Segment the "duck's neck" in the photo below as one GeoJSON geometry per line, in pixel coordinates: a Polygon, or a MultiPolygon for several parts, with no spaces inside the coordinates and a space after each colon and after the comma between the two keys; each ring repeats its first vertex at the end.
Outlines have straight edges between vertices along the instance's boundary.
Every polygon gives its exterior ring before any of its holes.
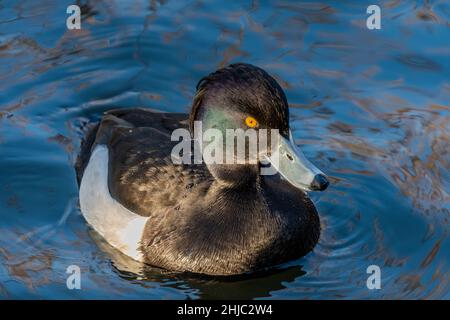
{"type": "Polygon", "coordinates": [[[261,178],[259,174],[259,166],[255,164],[255,165],[246,164],[238,165],[225,165],[223,164],[219,165],[215,164],[213,165],[209,165],[208,168],[210,172],[218,183],[225,186],[229,188],[233,188],[240,189],[243,187],[247,187],[256,186],[261,182],[261,178]]]}

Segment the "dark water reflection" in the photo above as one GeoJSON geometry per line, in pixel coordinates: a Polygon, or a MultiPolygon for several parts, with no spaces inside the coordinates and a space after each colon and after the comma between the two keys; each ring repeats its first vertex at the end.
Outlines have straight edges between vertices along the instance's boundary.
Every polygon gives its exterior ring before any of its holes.
{"type": "Polygon", "coordinates": [[[382,30],[370,31],[365,28],[366,7],[371,3],[365,1],[310,3],[249,1],[239,5],[219,2],[138,1],[131,3],[82,1],[82,31],[68,31],[65,27],[67,1],[1,1],[0,10],[0,297],[5,298],[244,298],[406,298],[449,298],[450,138],[449,27],[450,5],[445,1],[399,1],[382,1],[382,30]],[[301,259],[257,275],[236,279],[206,279],[139,266],[111,249],[93,235],[79,213],[73,162],[78,150],[83,125],[111,107],[149,107],[173,112],[188,111],[197,79],[218,67],[237,61],[247,61],[267,69],[284,87],[291,105],[291,126],[306,155],[331,176],[332,186],[323,194],[311,194],[321,214],[322,236],[314,252],[301,259]],[[82,271],[82,290],[68,290],[65,286],[67,265],[78,264],[82,271]],[[382,273],[382,290],[368,290],[366,268],[373,264],[380,266],[382,273]]]}

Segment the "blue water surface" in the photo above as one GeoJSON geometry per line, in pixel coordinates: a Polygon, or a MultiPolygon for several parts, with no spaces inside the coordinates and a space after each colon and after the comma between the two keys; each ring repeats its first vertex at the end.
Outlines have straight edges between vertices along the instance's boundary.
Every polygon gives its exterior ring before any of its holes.
{"type": "Polygon", "coordinates": [[[386,299],[449,298],[450,138],[450,32],[449,28],[450,6],[449,1],[335,1],[313,2],[281,1],[82,1],[82,30],[68,30],[66,8],[72,1],[17,1],[0,1],[0,298],[97,299],[273,298],[278,299],[386,299]],[[197,81],[207,73],[233,62],[248,62],[264,68],[277,79],[286,92],[290,104],[291,126],[296,140],[306,155],[330,176],[331,185],[326,192],[311,195],[320,213],[322,228],[321,240],[311,254],[266,273],[230,280],[206,279],[142,267],[113,250],[89,228],[79,211],[77,186],[73,167],[86,123],[99,118],[103,111],[118,107],[144,107],[173,112],[188,112],[197,81]],[[367,6],[378,2],[382,10],[382,29],[373,31],[366,28],[367,6]],[[81,267],[81,290],[68,290],[66,269],[70,264],[81,267]],[[381,267],[381,290],[369,290],[366,284],[370,264],[381,267]]]}

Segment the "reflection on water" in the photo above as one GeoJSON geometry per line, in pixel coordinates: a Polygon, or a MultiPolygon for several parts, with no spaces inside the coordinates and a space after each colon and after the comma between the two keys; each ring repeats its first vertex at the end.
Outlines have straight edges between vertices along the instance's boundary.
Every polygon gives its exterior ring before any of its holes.
{"type": "Polygon", "coordinates": [[[313,3],[279,2],[270,4],[254,1],[237,4],[218,2],[139,1],[131,3],[82,1],[82,30],[65,30],[66,9],[71,1],[2,1],[0,5],[0,265],[0,298],[147,298],[151,299],[216,298],[406,298],[449,298],[450,138],[449,27],[450,5],[445,1],[382,1],[382,30],[372,31],[365,29],[366,1],[313,3]],[[174,112],[188,112],[196,81],[218,67],[238,60],[260,65],[274,75],[286,91],[291,108],[291,125],[295,137],[309,158],[330,175],[333,184],[326,192],[311,195],[321,214],[322,232],[320,242],[312,253],[303,258],[258,274],[232,279],[216,279],[173,273],[137,264],[109,247],[88,228],[77,207],[77,188],[73,167],[84,126],[109,108],[141,106],[174,112]],[[82,273],[82,290],[67,290],[66,285],[66,267],[73,264],[79,265],[82,273]],[[380,266],[382,274],[382,290],[368,290],[366,268],[373,264],[380,266]]]}

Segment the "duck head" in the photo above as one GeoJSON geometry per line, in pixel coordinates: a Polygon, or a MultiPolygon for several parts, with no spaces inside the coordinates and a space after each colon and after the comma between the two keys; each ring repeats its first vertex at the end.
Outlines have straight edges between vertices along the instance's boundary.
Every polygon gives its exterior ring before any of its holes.
{"type": "MultiPolygon", "coordinates": [[[[294,186],[304,191],[325,190],[329,184],[325,174],[307,160],[299,148],[295,145],[289,125],[289,109],[285,94],[277,81],[261,68],[248,64],[238,63],[218,70],[201,79],[198,84],[190,116],[190,130],[193,135],[196,120],[201,122],[203,132],[209,129],[220,130],[225,137],[227,129],[240,129],[244,130],[253,129],[258,132],[265,128],[270,142],[265,150],[258,150],[257,163],[223,164],[208,163],[208,168],[215,178],[229,183],[236,184],[244,183],[255,179],[260,172],[261,167],[270,163],[277,172],[294,186]],[[276,134],[271,133],[271,129],[277,129],[276,134]]],[[[249,145],[247,140],[245,147],[248,153],[249,145]]]]}

